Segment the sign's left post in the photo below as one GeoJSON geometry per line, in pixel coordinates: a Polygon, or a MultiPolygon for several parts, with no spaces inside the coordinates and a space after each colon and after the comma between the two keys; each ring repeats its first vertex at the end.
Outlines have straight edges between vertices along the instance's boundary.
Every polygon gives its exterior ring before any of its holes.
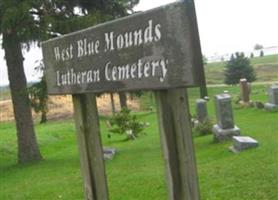
{"type": "Polygon", "coordinates": [[[81,171],[83,176],[85,192],[85,200],[108,200],[108,190],[105,169],[100,131],[98,114],[96,102],[96,98],[94,94],[78,94],[78,95],[72,95],[74,107],[74,115],[80,154],[81,167],[81,171]]]}

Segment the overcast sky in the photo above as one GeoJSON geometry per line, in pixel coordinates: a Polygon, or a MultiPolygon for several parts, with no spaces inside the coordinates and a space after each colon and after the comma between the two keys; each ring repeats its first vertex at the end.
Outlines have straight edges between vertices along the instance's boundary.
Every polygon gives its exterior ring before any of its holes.
{"type": "MultiPolygon", "coordinates": [[[[195,0],[196,10],[199,28],[202,50],[203,54],[209,56],[216,53],[219,54],[229,53],[237,51],[251,51],[256,43],[262,44],[265,47],[278,45],[278,28],[277,24],[278,16],[278,0],[195,0]]],[[[146,8],[152,8],[175,1],[173,0],[140,0],[140,4],[136,8],[136,10],[143,10],[146,8]]]]}
{"type": "MultiPolygon", "coordinates": [[[[274,46],[278,46],[278,28],[277,24],[278,16],[278,0],[199,0],[195,0],[196,9],[200,35],[202,50],[203,54],[207,56],[218,54],[231,53],[237,51],[251,51],[256,43],[261,44],[265,47],[274,46]]],[[[29,81],[35,81],[37,78],[33,70],[36,60],[41,59],[41,53],[39,49],[33,48],[29,53],[24,52],[25,58],[25,72],[29,81]]],[[[173,2],[175,0],[140,0],[139,5],[134,9],[143,11],[146,10],[173,2]]],[[[0,49],[0,85],[6,84],[8,83],[3,51],[0,49]]]]}

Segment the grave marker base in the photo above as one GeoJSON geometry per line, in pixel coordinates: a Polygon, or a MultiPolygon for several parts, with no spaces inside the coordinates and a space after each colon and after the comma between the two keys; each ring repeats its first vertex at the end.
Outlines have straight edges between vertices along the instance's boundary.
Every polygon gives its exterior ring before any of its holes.
{"type": "Polygon", "coordinates": [[[270,103],[265,103],[264,107],[265,107],[266,110],[271,111],[277,111],[278,109],[278,105],[277,105],[270,103]]]}
{"type": "Polygon", "coordinates": [[[231,140],[233,136],[237,136],[240,135],[240,129],[236,126],[233,127],[235,128],[227,129],[223,129],[216,124],[215,126],[214,124],[212,131],[214,135],[214,141],[219,142],[227,140],[231,140]]]}

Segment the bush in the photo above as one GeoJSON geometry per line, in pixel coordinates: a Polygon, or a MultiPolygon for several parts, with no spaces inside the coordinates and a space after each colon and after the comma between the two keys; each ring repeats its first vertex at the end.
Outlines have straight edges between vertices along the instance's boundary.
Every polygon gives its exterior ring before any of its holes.
{"type": "Polygon", "coordinates": [[[198,123],[194,129],[194,133],[195,132],[199,135],[201,136],[210,134],[212,133],[212,129],[214,124],[212,120],[210,118],[206,118],[208,119],[204,120],[204,122],[200,123],[198,123]]]}
{"type": "Polygon", "coordinates": [[[143,134],[143,131],[146,126],[147,125],[143,122],[138,121],[137,116],[135,115],[131,115],[131,111],[127,108],[123,108],[120,112],[114,115],[109,121],[111,125],[110,129],[109,127],[109,132],[114,133],[120,134],[124,135],[125,133],[127,135],[127,139],[135,139],[141,134],[143,134]]]}

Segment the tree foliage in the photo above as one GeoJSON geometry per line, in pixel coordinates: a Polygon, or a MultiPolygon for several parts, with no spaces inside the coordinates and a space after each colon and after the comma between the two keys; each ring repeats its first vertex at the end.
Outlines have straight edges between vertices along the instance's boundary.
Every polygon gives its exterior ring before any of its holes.
{"type": "Polygon", "coordinates": [[[41,113],[41,118],[40,123],[46,123],[47,119],[48,105],[48,97],[47,86],[45,78],[43,71],[44,70],[44,66],[42,61],[40,61],[38,66],[35,68],[38,72],[42,72],[43,73],[41,79],[40,77],[40,81],[33,84],[28,88],[28,90],[31,102],[30,100],[31,107],[35,110],[34,111],[37,113],[41,113]]]}
{"type": "Polygon", "coordinates": [[[46,0],[0,0],[0,33],[15,34],[21,43],[28,44],[33,41],[43,40],[49,37],[54,37],[58,35],[67,33],[94,25],[95,24],[127,15],[132,12],[132,8],[139,3],[139,0],[83,0],[54,0],[50,1],[46,0]]]}
{"type": "Polygon", "coordinates": [[[255,50],[259,50],[263,49],[263,45],[259,44],[255,44],[254,49],[255,50]]]}
{"type": "Polygon", "coordinates": [[[242,53],[238,53],[238,52],[234,54],[236,55],[232,55],[230,59],[226,64],[225,67],[225,71],[224,73],[225,77],[225,81],[223,81],[227,84],[237,84],[241,78],[246,78],[248,82],[252,82],[256,80],[256,76],[253,68],[251,64],[250,65],[250,60],[242,53]]]}
{"type": "Polygon", "coordinates": [[[9,77],[12,100],[14,109],[18,141],[18,158],[19,162],[26,162],[41,159],[34,131],[26,78],[24,74],[22,48],[29,48],[32,43],[37,42],[37,43],[50,37],[55,37],[61,34],[67,33],[94,25],[101,22],[126,15],[130,12],[133,6],[137,4],[139,0],[75,0],[67,1],[69,0],[0,0],[0,34],[2,34],[2,47],[4,48],[9,77]]]}

